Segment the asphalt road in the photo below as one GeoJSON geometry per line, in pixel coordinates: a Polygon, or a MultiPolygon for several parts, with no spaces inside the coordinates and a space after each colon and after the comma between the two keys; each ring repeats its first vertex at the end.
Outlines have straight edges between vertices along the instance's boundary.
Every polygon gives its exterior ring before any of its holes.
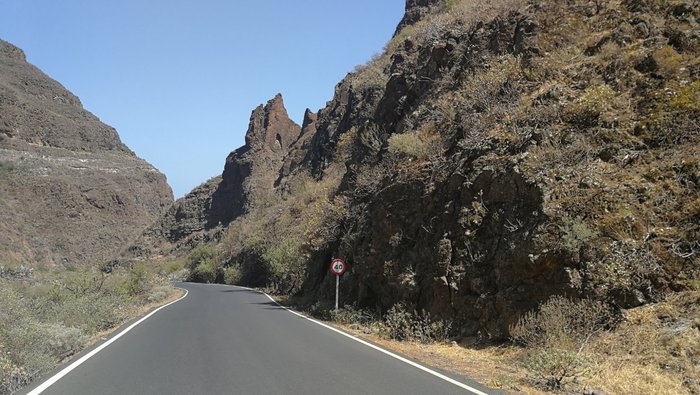
{"type": "MultiPolygon", "coordinates": [[[[187,297],[159,311],[67,374],[42,393],[51,395],[114,394],[355,394],[471,394],[467,390],[283,309],[262,294],[241,288],[186,283],[179,285],[189,291],[187,297]]],[[[462,377],[449,376],[489,394],[494,393],[462,377]]]]}

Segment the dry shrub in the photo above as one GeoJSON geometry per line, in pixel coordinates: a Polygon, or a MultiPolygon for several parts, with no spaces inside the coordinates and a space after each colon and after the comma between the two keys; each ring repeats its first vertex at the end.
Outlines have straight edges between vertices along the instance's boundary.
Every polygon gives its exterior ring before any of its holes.
{"type": "Polygon", "coordinates": [[[551,349],[541,349],[537,350],[529,356],[525,362],[525,367],[534,374],[536,383],[551,389],[558,389],[562,387],[566,381],[582,375],[590,369],[591,364],[589,360],[581,354],[574,351],[553,348],[551,349]]]}
{"type": "Polygon", "coordinates": [[[694,81],[690,83],[669,83],[662,89],[650,92],[644,99],[641,104],[644,117],[634,128],[634,134],[644,139],[645,143],[654,148],[677,144],[696,138],[700,133],[700,125],[697,120],[700,112],[700,81],[694,81]]]}
{"type": "Polygon", "coordinates": [[[440,320],[433,320],[428,312],[420,312],[408,310],[405,305],[398,303],[391,308],[384,317],[381,333],[386,337],[393,340],[403,340],[416,341],[424,343],[443,342],[448,340],[452,326],[451,322],[440,320]]]}
{"type": "Polygon", "coordinates": [[[435,133],[422,133],[418,131],[400,134],[395,134],[390,137],[388,141],[389,144],[388,149],[390,153],[400,157],[402,156],[411,158],[424,160],[439,156],[442,150],[440,136],[435,133]]]}
{"type": "Polygon", "coordinates": [[[684,386],[682,381],[665,373],[662,369],[656,366],[640,366],[636,364],[624,363],[618,363],[610,361],[604,361],[595,368],[595,374],[586,382],[595,388],[604,388],[609,394],[624,394],[635,395],[639,394],[652,395],[685,394],[691,393],[684,386]]]}
{"type": "Polygon", "coordinates": [[[352,88],[357,91],[363,91],[375,89],[383,89],[386,85],[389,79],[389,75],[386,69],[388,65],[389,59],[388,55],[384,54],[385,55],[376,55],[368,62],[364,65],[356,66],[354,71],[350,76],[350,80],[352,88]]]}
{"type": "Polygon", "coordinates": [[[353,184],[354,184],[353,193],[356,198],[371,196],[378,192],[385,181],[392,173],[392,169],[385,161],[375,165],[364,165],[358,166],[356,170],[349,176],[353,184]]]}
{"type": "Polygon", "coordinates": [[[359,133],[359,137],[361,145],[366,149],[367,155],[373,157],[378,155],[382,148],[384,144],[381,131],[375,127],[368,127],[370,128],[365,128],[359,133]]]}
{"type": "Polygon", "coordinates": [[[416,40],[419,45],[432,45],[448,34],[460,36],[472,30],[478,22],[488,22],[499,16],[523,9],[527,2],[523,0],[450,0],[446,3],[447,13],[435,13],[427,16],[416,23],[405,27],[386,44],[384,52],[395,53],[405,40],[416,40]]]}
{"type": "Polygon", "coordinates": [[[658,68],[658,72],[667,77],[670,77],[678,73],[682,65],[682,56],[677,53],[671,46],[666,45],[653,53],[652,57],[658,68]]]}
{"type": "Polygon", "coordinates": [[[541,304],[537,311],[530,311],[520,318],[509,330],[512,340],[521,345],[532,348],[561,348],[577,350],[582,350],[592,335],[602,330],[605,326],[610,324],[613,316],[609,307],[602,302],[584,299],[580,300],[569,299],[561,296],[554,296],[541,304]]]}
{"type": "Polygon", "coordinates": [[[652,252],[645,248],[636,247],[627,243],[614,241],[610,245],[608,251],[602,260],[588,265],[586,273],[591,288],[598,298],[610,300],[623,306],[636,305],[641,303],[633,299],[640,299],[644,302],[644,295],[651,296],[650,294],[654,288],[652,279],[659,276],[662,270],[659,260],[652,252]]]}
{"type": "Polygon", "coordinates": [[[563,224],[559,229],[563,232],[562,241],[563,246],[572,252],[577,252],[582,248],[590,243],[590,241],[598,237],[598,232],[593,228],[589,227],[587,223],[580,217],[575,218],[565,217],[562,220],[563,224]]]}
{"type": "Polygon", "coordinates": [[[6,356],[6,352],[0,346],[0,394],[10,394],[20,389],[30,383],[33,376],[22,367],[16,364],[6,356]]]}
{"type": "Polygon", "coordinates": [[[559,296],[554,296],[539,306],[539,310],[529,312],[519,319],[509,330],[513,341],[527,348],[528,352],[525,358],[525,366],[531,372],[536,383],[548,388],[561,388],[566,382],[587,372],[592,364],[582,352],[593,335],[601,331],[612,322],[613,315],[609,307],[600,302],[589,300],[574,300],[559,296]]]}
{"type": "Polygon", "coordinates": [[[585,89],[579,98],[568,106],[565,110],[567,118],[572,122],[585,126],[589,126],[595,123],[603,113],[611,109],[614,104],[613,101],[617,94],[611,87],[605,84],[591,86],[585,89]]]}
{"type": "Polygon", "coordinates": [[[345,325],[350,325],[362,327],[369,327],[375,324],[378,320],[377,316],[366,310],[359,309],[353,306],[344,306],[338,309],[335,309],[330,312],[330,316],[332,320],[345,325]]]}
{"type": "Polygon", "coordinates": [[[518,88],[519,82],[522,78],[520,63],[520,59],[511,54],[491,58],[485,65],[486,69],[480,70],[465,80],[459,89],[458,92],[462,99],[472,103],[472,109],[477,112],[492,112],[494,108],[500,108],[503,101],[509,101],[513,99],[518,88]]]}
{"type": "MultiPolygon", "coordinates": [[[[0,278],[0,299],[2,303],[0,310],[0,394],[10,393],[29,383],[32,379],[50,370],[59,362],[81,350],[92,336],[116,326],[132,315],[145,300],[148,292],[157,282],[151,281],[138,284],[139,294],[124,293],[124,285],[133,279],[131,270],[114,269],[110,274],[87,270],[47,272],[42,270],[31,272],[31,278],[10,279],[0,278]]],[[[163,285],[152,289],[164,297],[172,291],[172,287],[163,285]]]]}

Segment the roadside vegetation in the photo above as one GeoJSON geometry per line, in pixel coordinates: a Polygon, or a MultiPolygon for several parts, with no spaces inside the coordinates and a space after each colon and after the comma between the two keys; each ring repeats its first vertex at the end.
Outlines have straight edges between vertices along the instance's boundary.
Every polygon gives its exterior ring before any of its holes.
{"type": "Polygon", "coordinates": [[[700,374],[697,358],[700,353],[700,287],[671,296],[665,301],[623,311],[594,300],[577,300],[554,296],[519,319],[511,328],[511,337],[505,342],[492,340],[482,336],[461,337],[453,322],[431,318],[428,313],[408,310],[400,303],[385,313],[347,306],[335,311],[329,303],[318,302],[308,307],[308,302],[294,298],[283,298],[282,302],[316,318],[330,321],[348,331],[436,367],[472,377],[490,386],[514,393],[537,394],[551,392],[570,394],[693,394],[700,393],[700,385],[696,379],[700,374]]]}
{"type": "Polygon", "coordinates": [[[126,321],[144,312],[144,310],[173,296],[175,291],[168,281],[144,264],[138,264],[129,269],[107,267],[56,269],[33,269],[18,263],[0,263],[0,376],[0,394],[9,394],[19,389],[100,338],[126,321]]]}

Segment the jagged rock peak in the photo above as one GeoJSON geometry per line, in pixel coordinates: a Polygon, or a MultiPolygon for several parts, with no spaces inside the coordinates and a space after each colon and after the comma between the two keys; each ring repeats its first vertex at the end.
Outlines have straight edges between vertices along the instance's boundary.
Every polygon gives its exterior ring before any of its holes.
{"type": "Polygon", "coordinates": [[[248,129],[245,137],[246,147],[257,149],[266,147],[275,152],[286,152],[287,148],[298,138],[302,128],[289,118],[288,114],[283,101],[282,95],[278,93],[275,97],[267,102],[266,105],[260,105],[252,112],[248,129]]]}
{"type": "Polygon", "coordinates": [[[24,51],[21,49],[1,39],[0,40],[0,54],[7,57],[23,61],[26,61],[26,57],[24,51]]]}
{"type": "Polygon", "coordinates": [[[315,130],[313,126],[316,122],[318,118],[318,115],[307,108],[305,111],[301,129],[301,135],[305,135],[307,132],[313,128],[315,130]]]}
{"type": "Polygon", "coordinates": [[[446,0],[406,0],[405,12],[404,16],[398,25],[394,35],[395,36],[405,27],[416,23],[432,10],[436,8],[444,8],[446,5],[446,0]]]}

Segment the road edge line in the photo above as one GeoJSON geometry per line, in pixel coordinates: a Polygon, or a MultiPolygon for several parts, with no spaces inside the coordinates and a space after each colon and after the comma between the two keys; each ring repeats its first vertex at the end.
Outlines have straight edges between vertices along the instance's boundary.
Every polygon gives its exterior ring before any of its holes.
{"type": "Polygon", "coordinates": [[[387,355],[407,364],[441,379],[477,395],[490,395],[486,393],[436,371],[399,355],[364,340],[348,333],[312,318],[306,316],[287,307],[282,305],[265,292],[256,289],[240,286],[233,286],[235,287],[245,289],[263,294],[270,300],[280,307],[291,313],[346,337],[387,355]]]}
{"type": "Polygon", "coordinates": [[[155,309],[103,343],[88,353],[72,363],[45,381],[26,395],[36,395],[40,394],[58,381],[73,370],[104,349],[113,343],[118,339],[130,331],[135,327],[162,309],[171,305],[183,299],[188,295],[189,291],[183,288],[175,288],[185,290],[185,294],[179,298],[155,309]]]}

